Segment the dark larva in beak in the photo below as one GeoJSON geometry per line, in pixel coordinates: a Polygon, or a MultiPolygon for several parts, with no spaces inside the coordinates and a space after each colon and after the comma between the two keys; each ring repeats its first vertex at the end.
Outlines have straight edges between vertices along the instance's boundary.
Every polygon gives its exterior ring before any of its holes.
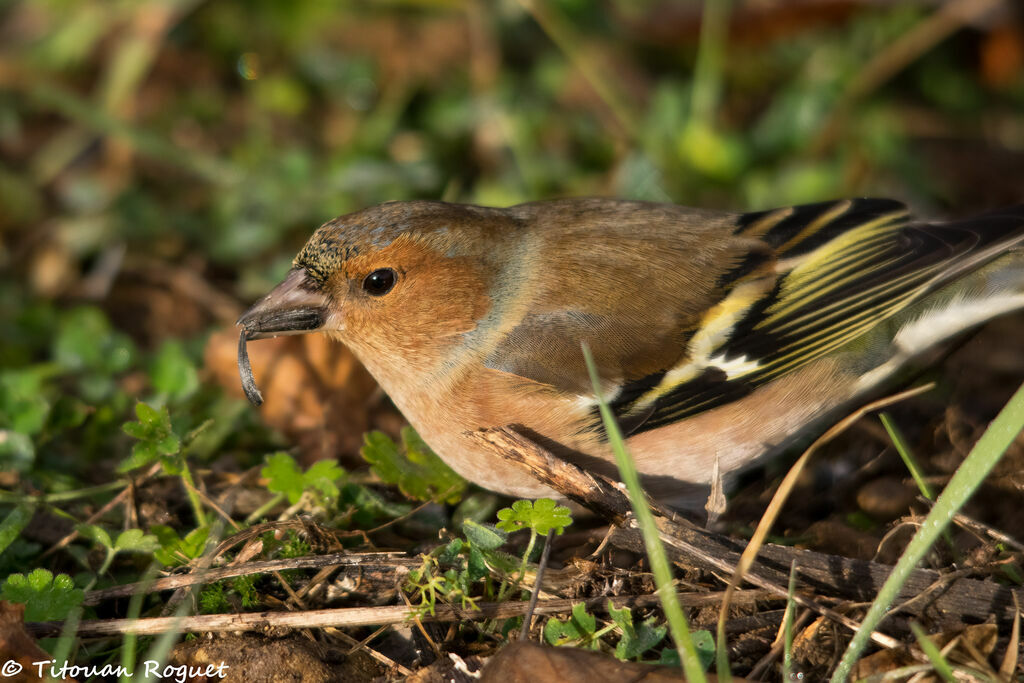
{"type": "Polygon", "coordinates": [[[243,390],[248,400],[255,406],[260,406],[263,402],[263,398],[255,382],[247,350],[247,345],[249,330],[243,328],[240,334],[238,349],[238,368],[243,390]]]}

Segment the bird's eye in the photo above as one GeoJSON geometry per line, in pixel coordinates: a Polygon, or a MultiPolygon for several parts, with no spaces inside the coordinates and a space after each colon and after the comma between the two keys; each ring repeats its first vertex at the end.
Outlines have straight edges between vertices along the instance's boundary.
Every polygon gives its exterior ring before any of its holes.
{"type": "Polygon", "coordinates": [[[374,271],[367,275],[362,284],[363,289],[372,296],[381,296],[389,292],[393,287],[397,279],[395,271],[389,268],[382,268],[374,271]]]}

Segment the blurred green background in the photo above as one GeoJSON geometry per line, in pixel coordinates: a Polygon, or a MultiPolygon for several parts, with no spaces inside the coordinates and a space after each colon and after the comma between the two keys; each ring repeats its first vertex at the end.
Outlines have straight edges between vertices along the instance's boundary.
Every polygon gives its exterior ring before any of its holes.
{"type": "MultiPolygon", "coordinates": [[[[645,0],[348,1],[192,0],[6,0],[0,7],[0,467],[26,472],[41,452],[62,462],[57,445],[70,428],[63,459],[92,444],[98,457],[111,446],[101,425],[120,425],[137,396],[158,404],[200,400],[199,366],[204,333],[229,326],[240,309],[276,282],[313,228],[336,215],[389,199],[433,198],[498,205],[567,195],[613,195],[738,210],[856,195],[896,196],[929,216],[955,215],[1024,199],[1024,29],[1019,4],[994,0],[889,2],[822,0],[708,2],[645,0]]],[[[201,423],[209,404],[176,413],[185,428],[201,423]]],[[[221,407],[235,421],[243,410],[221,407]]]]}

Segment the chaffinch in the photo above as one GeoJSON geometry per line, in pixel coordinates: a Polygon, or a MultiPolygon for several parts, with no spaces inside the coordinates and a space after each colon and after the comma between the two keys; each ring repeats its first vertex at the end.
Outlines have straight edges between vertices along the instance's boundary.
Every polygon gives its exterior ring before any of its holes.
{"type": "MultiPolygon", "coordinates": [[[[480,428],[514,423],[583,468],[617,477],[581,352],[581,341],[589,345],[598,367],[604,393],[621,425],[649,493],[674,505],[702,504],[716,459],[727,477],[758,462],[884,382],[907,361],[951,336],[1003,313],[1024,308],[1024,204],[965,221],[939,224],[912,221],[902,203],[879,199],[854,199],[742,214],[707,211],[666,204],[595,198],[536,202],[500,209],[430,201],[392,202],[338,218],[320,226],[300,252],[285,280],[242,316],[241,355],[247,339],[323,330],[350,347],[428,444],[459,474],[487,488],[522,498],[552,495],[550,490],[465,435],[480,428]]],[[[248,374],[250,398],[259,396],[248,374]]]]}

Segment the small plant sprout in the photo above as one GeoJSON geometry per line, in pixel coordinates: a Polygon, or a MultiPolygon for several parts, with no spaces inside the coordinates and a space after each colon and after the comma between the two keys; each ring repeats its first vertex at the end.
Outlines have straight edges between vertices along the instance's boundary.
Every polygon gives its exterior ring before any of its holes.
{"type": "MultiPolygon", "coordinates": [[[[503,508],[496,513],[500,523],[496,525],[499,530],[510,533],[525,529],[530,529],[530,537],[513,585],[518,586],[525,575],[529,559],[534,549],[538,536],[546,536],[552,532],[562,534],[565,528],[571,524],[572,520],[569,508],[558,505],[554,500],[543,498],[532,502],[525,500],[516,500],[510,508],[503,508]]],[[[503,597],[504,589],[499,594],[499,599],[503,597]]]]}

